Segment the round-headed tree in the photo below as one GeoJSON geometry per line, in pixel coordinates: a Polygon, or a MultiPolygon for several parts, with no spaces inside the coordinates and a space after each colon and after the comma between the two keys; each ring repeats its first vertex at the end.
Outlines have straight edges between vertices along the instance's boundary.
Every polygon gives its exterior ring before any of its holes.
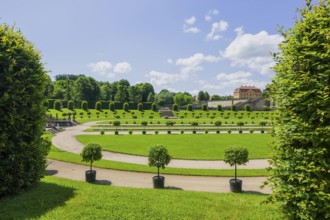
{"type": "Polygon", "coordinates": [[[291,219],[330,219],[330,213],[330,143],[330,49],[329,25],[330,17],[329,1],[320,1],[315,5],[310,5],[310,0],[304,9],[300,10],[301,15],[296,21],[294,27],[282,32],[284,40],[280,45],[280,51],[275,56],[276,64],[275,68],[276,73],[271,88],[271,96],[275,100],[278,116],[275,120],[274,132],[275,138],[274,144],[275,154],[272,160],[272,175],[267,183],[273,188],[273,193],[270,198],[281,205],[283,211],[291,219]]]}
{"type": "Polygon", "coordinates": [[[217,105],[217,111],[222,111],[222,105],[217,105]]]}
{"type": "Polygon", "coordinates": [[[251,111],[251,105],[247,104],[245,105],[244,106],[245,111],[251,111]]]}
{"type": "Polygon", "coordinates": [[[174,111],[178,111],[178,105],[177,104],[173,104],[172,109],[174,111]]]}
{"type": "Polygon", "coordinates": [[[46,109],[42,106],[46,100],[44,96],[45,85],[47,82],[47,75],[45,70],[41,61],[41,56],[31,43],[25,39],[21,32],[14,29],[6,25],[0,24],[0,92],[0,123],[1,127],[0,132],[0,175],[1,179],[0,184],[0,197],[20,192],[33,185],[42,177],[46,166],[46,156],[50,148],[50,142],[42,138],[46,109]]]}
{"type": "Polygon", "coordinates": [[[127,112],[128,110],[129,112],[129,105],[126,101],[123,105],[123,110],[127,112]]]}
{"type": "Polygon", "coordinates": [[[138,103],[138,104],[137,108],[138,106],[138,111],[143,111],[143,104],[142,103],[138,103]]]}
{"type": "Polygon", "coordinates": [[[192,106],[193,105],[189,104],[187,106],[187,111],[192,111],[192,106]]]}
{"type": "Polygon", "coordinates": [[[88,105],[87,101],[82,101],[81,105],[81,109],[85,110],[86,112],[88,109],[88,105]]]}
{"type": "Polygon", "coordinates": [[[157,111],[157,104],[155,103],[153,103],[151,107],[152,111],[157,111]]]}
{"type": "Polygon", "coordinates": [[[57,111],[61,111],[62,105],[61,101],[60,100],[56,100],[54,103],[54,109],[59,110],[57,111]]]}
{"type": "Polygon", "coordinates": [[[100,103],[99,101],[95,103],[95,109],[99,111],[101,110],[101,101],[100,103]]]}
{"type": "Polygon", "coordinates": [[[71,100],[69,101],[68,102],[68,109],[73,110],[74,110],[74,104],[72,100],[71,100]]]}
{"type": "Polygon", "coordinates": [[[115,103],[114,102],[110,102],[109,105],[109,110],[113,112],[115,111],[115,103]]]}

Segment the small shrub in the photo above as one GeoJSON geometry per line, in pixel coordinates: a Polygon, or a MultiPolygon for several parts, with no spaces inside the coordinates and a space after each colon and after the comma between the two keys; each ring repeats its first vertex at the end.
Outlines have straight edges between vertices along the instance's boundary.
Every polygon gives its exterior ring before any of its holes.
{"type": "Polygon", "coordinates": [[[69,111],[70,110],[74,110],[74,104],[72,100],[68,101],[68,105],[67,103],[68,106],[69,111]]]}
{"type": "Polygon", "coordinates": [[[88,109],[88,105],[87,101],[82,101],[81,105],[81,109],[85,110],[86,112],[88,109]]]}
{"type": "Polygon", "coordinates": [[[192,111],[192,106],[193,105],[189,104],[187,106],[187,111],[192,111]]]}
{"type": "Polygon", "coordinates": [[[209,131],[207,129],[204,131],[206,135],[207,134],[208,134],[209,131]]]}
{"type": "Polygon", "coordinates": [[[217,130],[216,133],[219,134],[220,134],[220,130],[217,130]]]}
{"type": "Polygon", "coordinates": [[[127,112],[128,110],[129,112],[129,105],[126,101],[123,106],[123,110],[127,112]]]}
{"type": "Polygon", "coordinates": [[[138,106],[138,111],[141,111],[142,113],[143,109],[143,104],[142,103],[138,103],[138,104],[137,108],[138,106]]]}
{"type": "Polygon", "coordinates": [[[167,130],[167,134],[171,134],[171,130],[167,130]]]}
{"type": "Polygon", "coordinates": [[[99,101],[95,103],[95,109],[99,111],[101,110],[101,101],[100,103],[99,101]]]}
{"type": "Polygon", "coordinates": [[[128,131],[131,136],[133,133],[133,132],[134,131],[130,130],[128,131]]]}
{"type": "Polygon", "coordinates": [[[105,131],[104,130],[100,130],[100,134],[103,135],[104,135],[105,131]]]}
{"type": "Polygon", "coordinates": [[[154,131],[155,134],[159,134],[159,131],[157,130],[154,131]]]}
{"type": "Polygon", "coordinates": [[[174,111],[178,111],[178,105],[177,104],[173,104],[172,109],[174,111]]]}
{"type": "Polygon", "coordinates": [[[184,134],[184,130],[181,130],[180,133],[183,134],[184,134]]]}
{"type": "Polygon", "coordinates": [[[54,103],[54,109],[59,110],[57,111],[61,111],[62,105],[61,101],[60,100],[56,100],[54,103]]]}
{"type": "Polygon", "coordinates": [[[202,110],[205,111],[209,110],[208,109],[206,104],[203,104],[202,106],[202,110]]]}
{"type": "Polygon", "coordinates": [[[110,102],[109,105],[109,110],[113,112],[115,111],[115,103],[114,102],[110,102]]]}
{"type": "Polygon", "coordinates": [[[227,133],[230,134],[233,132],[230,130],[228,130],[227,133]]]}

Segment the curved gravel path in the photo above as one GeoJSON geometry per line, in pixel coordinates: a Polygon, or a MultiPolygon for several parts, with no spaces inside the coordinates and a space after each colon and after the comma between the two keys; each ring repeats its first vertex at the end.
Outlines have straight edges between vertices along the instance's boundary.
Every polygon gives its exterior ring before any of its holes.
{"type": "MultiPolygon", "coordinates": [[[[188,176],[174,175],[162,175],[166,177],[165,188],[170,189],[210,192],[220,192],[225,193],[230,192],[229,183],[229,177],[188,176]]],[[[106,184],[116,186],[140,188],[153,188],[152,181],[152,177],[156,174],[147,173],[124,171],[96,168],[97,172],[97,184],[106,184]]],[[[49,164],[46,171],[47,174],[59,177],[81,181],[85,181],[85,172],[90,167],[71,163],[48,159],[49,164]]],[[[79,154],[84,146],[75,139],[75,135],[84,134],[83,130],[89,127],[96,122],[79,125],[74,127],[66,128],[64,132],[58,133],[52,140],[55,146],[64,150],[79,154]]],[[[266,194],[271,194],[271,189],[266,185],[262,190],[260,187],[266,179],[266,177],[240,177],[243,182],[243,193],[266,194]]],[[[170,166],[175,167],[204,168],[223,169],[230,168],[226,165],[218,161],[202,161],[180,160],[172,160],[170,166]]],[[[145,157],[134,156],[122,154],[117,154],[106,152],[104,152],[104,159],[108,159],[131,163],[147,164],[147,161],[145,157]]],[[[253,160],[246,166],[252,168],[264,168],[268,166],[267,160],[253,160]]]]}
{"type": "MultiPolygon", "coordinates": [[[[96,122],[88,122],[90,123],[81,124],[76,126],[65,128],[65,131],[61,132],[57,134],[53,137],[52,142],[55,146],[59,148],[73,153],[80,154],[83,146],[74,136],[84,134],[96,135],[100,135],[99,132],[90,132],[86,133],[84,130],[96,124],[96,122]]],[[[193,160],[188,160],[172,159],[168,167],[184,168],[207,169],[233,169],[230,166],[222,161],[193,160]]],[[[103,159],[108,160],[130,163],[147,165],[148,161],[147,157],[130,155],[105,151],[102,151],[103,159]]],[[[265,159],[259,159],[255,160],[250,160],[246,165],[242,166],[238,166],[239,169],[263,169],[269,167],[269,162],[265,159]]]]}

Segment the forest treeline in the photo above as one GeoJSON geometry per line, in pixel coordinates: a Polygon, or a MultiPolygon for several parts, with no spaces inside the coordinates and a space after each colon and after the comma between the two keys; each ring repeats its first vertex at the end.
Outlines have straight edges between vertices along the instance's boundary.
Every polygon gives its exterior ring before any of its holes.
{"type": "MultiPolygon", "coordinates": [[[[195,101],[195,97],[187,92],[179,92],[177,93],[164,89],[157,93],[155,91],[152,84],[147,82],[143,83],[139,83],[135,85],[131,85],[128,80],[124,79],[112,82],[105,82],[97,81],[92,77],[83,75],[61,74],[56,76],[53,82],[49,76],[46,86],[45,94],[48,99],[53,100],[61,100],[65,103],[71,100],[77,103],[83,101],[87,101],[91,106],[98,101],[113,102],[111,101],[123,103],[125,102],[134,103],[143,103],[147,102],[151,103],[155,103],[159,106],[165,106],[175,104],[181,106],[191,104],[195,101]]],[[[198,94],[198,101],[215,100],[224,100],[231,99],[233,96],[223,96],[215,95],[211,96],[205,91],[200,91],[198,94]]]]}

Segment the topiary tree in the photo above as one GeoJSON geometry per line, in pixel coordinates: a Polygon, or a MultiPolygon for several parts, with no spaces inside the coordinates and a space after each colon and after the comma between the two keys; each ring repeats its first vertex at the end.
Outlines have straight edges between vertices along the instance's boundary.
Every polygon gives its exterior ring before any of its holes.
{"type": "Polygon", "coordinates": [[[172,109],[174,111],[178,111],[178,105],[177,104],[173,104],[172,109]]]}
{"type": "Polygon", "coordinates": [[[68,105],[67,103],[68,106],[69,111],[70,110],[74,110],[74,104],[72,100],[68,101],[68,105]]]}
{"type": "Polygon", "coordinates": [[[157,176],[159,179],[160,175],[160,171],[159,173],[160,168],[164,169],[166,165],[168,165],[171,160],[171,156],[170,156],[166,147],[161,145],[156,145],[149,148],[148,161],[149,166],[153,166],[157,167],[157,176]]]}
{"type": "Polygon", "coordinates": [[[152,111],[157,111],[157,104],[153,103],[151,106],[152,111]]]}
{"type": "Polygon", "coordinates": [[[95,103],[95,109],[99,111],[101,110],[101,101],[100,103],[99,101],[95,103]]]}
{"type": "Polygon", "coordinates": [[[126,101],[123,105],[123,110],[127,112],[128,110],[129,112],[129,105],[126,101]]]}
{"type": "Polygon", "coordinates": [[[231,111],[236,111],[236,107],[233,103],[231,106],[231,111]]]}
{"type": "Polygon", "coordinates": [[[330,146],[330,73],[330,51],[329,24],[330,16],[329,1],[320,1],[315,5],[310,5],[310,1],[306,1],[308,5],[300,11],[301,15],[296,21],[294,27],[282,33],[284,40],[280,46],[280,52],[275,55],[276,64],[275,69],[276,73],[271,88],[271,96],[276,102],[276,112],[278,116],[275,120],[274,133],[275,138],[274,145],[275,154],[272,159],[271,177],[267,183],[272,187],[273,193],[270,199],[280,205],[284,213],[291,219],[330,219],[330,213],[330,146]]]}
{"type": "Polygon", "coordinates": [[[110,102],[109,105],[109,110],[113,112],[115,111],[115,103],[114,102],[110,102]]]}
{"type": "Polygon", "coordinates": [[[222,111],[222,105],[217,105],[217,111],[222,111]]]}
{"type": "Polygon", "coordinates": [[[61,111],[62,105],[61,101],[60,100],[56,100],[54,103],[54,109],[59,110],[57,111],[61,111]]]}
{"type": "Polygon", "coordinates": [[[192,111],[192,106],[193,105],[189,104],[187,106],[187,111],[192,111]]]}
{"type": "Polygon", "coordinates": [[[237,180],[237,165],[244,165],[249,161],[248,158],[248,150],[247,148],[239,147],[232,147],[227,149],[226,149],[224,153],[224,162],[229,164],[230,166],[234,166],[235,171],[235,175],[234,176],[236,182],[237,180]]]}
{"type": "Polygon", "coordinates": [[[44,94],[45,86],[47,83],[48,77],[41,60],[41,56],[31,43],[26,40],[20,31],[17,31],[9,26],[0,24],[0,111],[0,178],[0,197],[21,192],[38,182],[43,175],[46,165],[46,157],[50,148],[50,142],[42,138],[43,130],[45,123],[46,108],[42,106],[46,100],[44,94]]]}
{"type": "Polygon", "coordinates": [[[138,106],[138,111],[143,111],[143,104],[142,103],[138,103],[138,104],[137,108],[138,106]]]}
{"type": "Polygon", "coordinates": [[[90,164],[90,170],[92,170],[92,166],[93,162],[101,159],[102,157],[102,149],[100,145],[98,144],[92,143],[88,143],[90,144],[86,144],[81,153],[82,161],[91,163],[90,164]]]}
{"type": "Polygon", "coordinates": [[[87,101],[82,101],[81,105],[81,109],[85,110],[86,112],[88,109],[88,105],[87,101]]]}
{"type": "Polygon", "coordinates": [[[207,105],[205,104],[202,105],[202,110],[205,111],[209,110],[207,109],[207,105]]]}
{"type": "Polygon", "coordinates": [[[251,105],[247,104],[244,106],[245,111],[250,111],[251,109],[251,105]]]}

